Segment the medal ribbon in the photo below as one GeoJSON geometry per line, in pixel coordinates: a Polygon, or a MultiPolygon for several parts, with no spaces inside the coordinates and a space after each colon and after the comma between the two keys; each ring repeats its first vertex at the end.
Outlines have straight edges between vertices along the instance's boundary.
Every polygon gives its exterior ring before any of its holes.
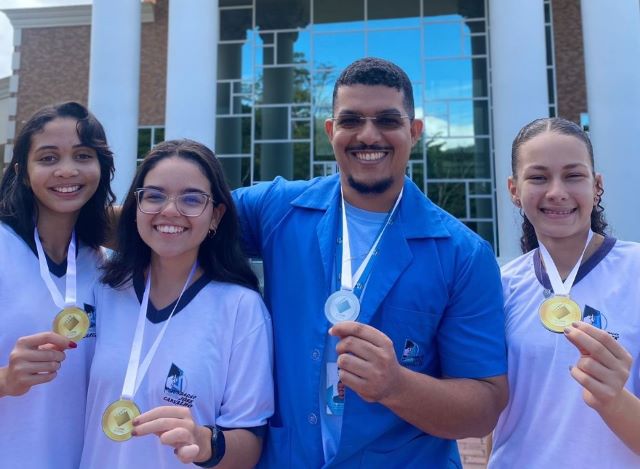
{"type": "Polygon", "coordinates": [[[62,309],[66,307],[75,306],[77,298],[76,289],[76,240],[75,231],[72,232],[71,238],[67,252],[67,259],[65,297],[63,298],[59,290],[55,284],[50,274],[44,250],[41,243],[37,227],[34,227],[34,239],[38,255],[40,274],[42,279],[47,287],[56,306],[62,309]]]}
{"type": "Polygon", "coordinates": [[[539,249],[543,259],[546,271],[554,293],[556,295],[568,296],[576,277],[585,252],[594,234],[590,228],[586,243],[579,258],[567,277],[564,282],[562,281],[558,270],[550,254],[544,245],[539,240],[539,249]]]}
{"type": "Polygon", "coordinates": [[[347,222],[345,202],[343,194],[341,189],[341,196],[342,244],[341,258],[339,262],[341,265],[341,277],[340,275],[341,290],[345,290],[352,291],[359,298],[364,288],[364,285],[370,274],[372,266],[371,258],[376,253],[376,249],[386,229],[390,223],[403,195],[403,188],[399,194],[393,207],[388,213],[385,219],[378,235],[365,258],[360,265],[356,272],[352,276],[350,244],[349,239],[349,232],[347,222]]]}
{"type": "Polygon", "coordinates": [[[126,373],[121,396],[123,399],[132,400],[138,389],[146,373],[178,305],[196,270],[198,264],[197,260],[193,265],[187,279],[177,300],[168,318],[144,358],[140,365],[140,361],[145,324],[150,292],[151,280],[151,272],[149,271],[141,304],[129,360],[126,373]]]}

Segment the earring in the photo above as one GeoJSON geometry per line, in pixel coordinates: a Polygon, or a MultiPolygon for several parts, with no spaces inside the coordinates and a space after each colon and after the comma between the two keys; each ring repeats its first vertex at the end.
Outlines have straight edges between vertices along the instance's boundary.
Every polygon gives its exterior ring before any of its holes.
{"type": "Polygon", "coordinates": [[[518,198],[515,198],[514,201],[514,205],[519,208],[521,208],[522,207],[521,202],[522,201],[518,198]]]}
{"type": "Polygon", "coordinates": [[[208,237],[210,238],[214,238],[217,233],[217,227],[214,226],[208,230],[208,237]]]}

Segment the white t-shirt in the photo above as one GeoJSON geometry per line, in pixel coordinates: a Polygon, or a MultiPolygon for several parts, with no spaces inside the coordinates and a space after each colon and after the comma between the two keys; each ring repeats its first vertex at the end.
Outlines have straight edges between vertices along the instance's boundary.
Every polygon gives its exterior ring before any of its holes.
{"type": "MultiPolygon", "coordinates": [[[[68,351],[56,378],[51,382],[32,387],[26,394],[17,397],[7,396],[0,399],[0,467],[27,469],[74,469],[78,467],[83,444],[86,393],[90,363],[95,342],[95,315],[93,296],[93,286],[99,276],[98,265],[101,259],[100,252],[81,245],[77,254],[77,292],[78,304],[86,310],[92,320],[92,327],[86,337],[78,343],[78,349],[68,351]]],[[[19,337],[52,330],[52,323],[60,308],[55,305],[47,288],[40,276],[37,254],[8,226],[0,223],[0,366],[7,366],[10,353],[19,337]]],[[[66,278],[66,261],[61,265],[49,264],[54,282],[64,297],[66,278]]]]}
{"type": "MultiPolygon", "coordinates": [[[[506,332],[508,347],[508,375],[510,390],[510,401],[500,417],[493,438],[493,450],[489,465],[491,469],[531,468],[542,469],[551,468],[610,469],[640,468],[640,456],[635,455],[607,426],[596,411],[587,406],[582,397],[582,388],[570,375],[569,366],[575,365],[580,353],[563,335],[551,332],[544,328],[539,318],[538,308],[550,291],[548,277],[541,264],[539,254],[536,250],[522,256],[503,267],[502,272],[506,317],[506,332]]],[[[584,320],[598,322],[630,352],[634,360],[626,387],[640,397],[640,289],[637,284],[640,273],[640,244],[606,238],[604,243],[580,268],[570,296],[583,310],[584,320]]]]}
{"type": "MultiPolygon", "coordinates": [[[[272,337],[270,318],[259,294],[242,286],[210,281],[203,276],[191,285],[185,292],[136,395],[134,401],[143,413],[159,406],[180,405],[190,407],[196,422],[230,428],[254,427],[264,425],[273,412],[272,337]]],[[[100,284],[96,289],[96,310],[103,312],[97,323],[99,338],[91,371],[87,403],[86,436],[80,468],[184,468],[169,446],[162,445],[156,435],[136,437],[124,442],[115,442],[107,438],[102,430],[102,415],[107,406],[120,398],[144,288],[139,278],[131,286],[118,290],[100,284]]],[[[145,325],[142,352],[143,359],[174,305],[156,311],[150,301],[145,325]]]]}

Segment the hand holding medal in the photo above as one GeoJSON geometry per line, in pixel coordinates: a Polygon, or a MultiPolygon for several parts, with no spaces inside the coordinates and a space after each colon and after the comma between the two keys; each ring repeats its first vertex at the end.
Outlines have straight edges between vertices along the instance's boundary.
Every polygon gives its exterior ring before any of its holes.
{"type": "Polygon", "coordinates": [[[605,331],[586,323],[578,322],[564,330],[565,336],[579,350],[581,355],[577,363],[570,370],[572,377],[583,386],[583,398],[588,405],[599,412],[605,411],[617,402],[626,391],[624,387],[629,376],[633,359],[627,350],[605,331]]]}
{"type": "Polygon", "coordinates": [[[403,367],[399,364],[396,355],[391,339],[379,330],[369,325],[347,321],[335,325],[329,330],[329,334],[340,338],[336,350],[339,355],[337,363],[339,370],[339,378],[345,385],[354,391],[367,402],[379,402],[390,396],[394,395],[399,383],[403,367]]]}
{"type": "Polygon", "coordinates": [[[9,362],[7,366],[0,369],[0,396],[19,396],[28,392],[31,387],[52,381],[57,375],[57,371],[65,357],[64,350],[77,347],[76,342],[71,342],[66,338],[52,332],[45,332],[19,338],[9,357],[9,362]]]}
{"type": "Polygon", "coordinates": [[[140,362],[146,317],[151,285],[151,272],[148,273],[142,301],[140,306],[138,319],[122,391],[121,398],[109,405],[103,413],[102,422],[102,429],[106,436],[112,440],[119,442],[129,440],[132,436],[134,418],[141,416],[140,408],[132,401],[147,371],[179,303],[197,268],[197,261],[192,267],[180,294],[168,318],[152,344],[142,362],[140,362]]]}
{"type": "Polygon", "coordinates": [[[158,436],[163,444],[173,447],[176,457],[183,463],[188,464],[209,459],[211,455],[211,433],[206,427],[200,426],[196,423],[189,408],[181,406],[161,406],[144,413],[133,420],[133,436],[140,436],[154,434],[158,436]]]}
{"type": "Polygon", "coordinates": [[[549,252],[541,241],[539,244],[539,248],[554,294],[543,302],[539,309],[539,313],[541,321],[545,328],[553,332],[562,333],[564,329],[573,323],[582,320],[582,313],[578,304],[569,297],[569,294],[574,282],[585,252],[593,236],[593,231],[589,230],[585,246],[578,260],[564,282],[562,280],[555,264],[549,252]]]}

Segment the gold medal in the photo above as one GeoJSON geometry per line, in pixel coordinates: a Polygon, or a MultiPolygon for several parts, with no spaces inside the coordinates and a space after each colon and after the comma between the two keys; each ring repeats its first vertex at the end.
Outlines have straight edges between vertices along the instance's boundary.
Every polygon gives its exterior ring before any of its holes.
{"type": "Polygon", "coordinates": [[[562,333],[566,327],[570,326],[574,322],[580,321],[582,317],[581,311],[577,303],[576,303],[567,296],[562,296],[556,295],[545,300],[541,305],[539,309],[540,318],[545,328],[553,332],[562,333]]]}
{"type": "Polygon", "coordinates": [[[87,313],[83,310],[75,306],[73,307],[66,307],[56,315],[53,324],[53,331],[66,337],[72,340],[77,341],[85,337],[90,326],[90,321],[87,313]]]}
{"type": "Polygon", "coordinates": [[[112,440],[118,442],[125,441],[131,438],[131,432],[133,429],[133,419],[141,414],[140,410],[133,401],[125,399],[120,399],[109,405],[103,414],[102,421],[102,429],[106,436],[112,440]]]}

